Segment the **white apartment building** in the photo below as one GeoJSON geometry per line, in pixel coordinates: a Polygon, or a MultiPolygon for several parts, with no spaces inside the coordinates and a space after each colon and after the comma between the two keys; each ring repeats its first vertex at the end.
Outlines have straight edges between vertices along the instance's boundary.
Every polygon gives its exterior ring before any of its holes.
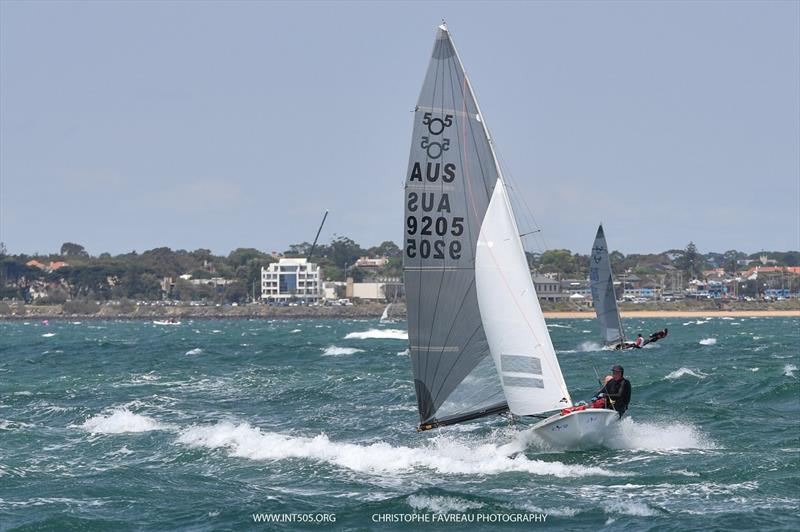
{"type": "Polygon", "coordinates": [[[323,296],[320,272],[317,264],[308,262],[306,258],[281,258],[279,262],[270,264],[268,268],[262,268],[261,279],[262,299],[274,301],[285,301],[293,299],[304,300],[308,302],[317,301],[323,296]]]}

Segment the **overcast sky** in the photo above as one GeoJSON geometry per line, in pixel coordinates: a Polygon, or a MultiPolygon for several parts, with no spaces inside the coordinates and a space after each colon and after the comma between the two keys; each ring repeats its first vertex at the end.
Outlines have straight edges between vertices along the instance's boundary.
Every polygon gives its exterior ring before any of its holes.
{"type": "Polygon", "coordinates": [[[224,255],[239,246],[281,251],[292,243],[312,240],[325,208],[331,210],[321,241],[343,234],[366,246],[403,238],[403,178],[407,169],[412,117],[438,24],[446,18],[504,162],[542,231],[538,246],[589,252],[598,223],[603,221],[610,247],[628,253],[683,248],[692,239],[701,251],[800,250],[800,2],[467,2],[462,3],[272,2],[16,2],[0,1],[0,239],[11,253],[56,252],[64,241],[80,242],[91,253],[140,251],[161,246],[190,250],[203,247],[224,255]]]}

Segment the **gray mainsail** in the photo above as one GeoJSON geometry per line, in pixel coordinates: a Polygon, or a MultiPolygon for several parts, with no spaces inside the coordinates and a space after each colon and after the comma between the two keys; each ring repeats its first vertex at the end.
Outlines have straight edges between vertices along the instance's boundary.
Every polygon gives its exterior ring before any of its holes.
{"type": "Polygon", "coordinates": [[[500,382],[491,357],[478,306],[475,283],[475,255],[480,228],[498,177],[494,159],[473,92],[446,26],[438,28],[430,62],[414,114],[414,126],[405,189],[404,254],[404,276],[407,306],[410,349],[421,427],[425,428],[473,418],[507,409],[500,382]]]}
{"type": "Polygon", "coordinates": [[[597,318],[601,328],[601,334],[606,345],[617,344],[624,341],[624,335],[619,314],[613,282],[613,278],[607,245],[602,225],[598,229],[590,257],[590,269],[591,291],[597,318]]]}

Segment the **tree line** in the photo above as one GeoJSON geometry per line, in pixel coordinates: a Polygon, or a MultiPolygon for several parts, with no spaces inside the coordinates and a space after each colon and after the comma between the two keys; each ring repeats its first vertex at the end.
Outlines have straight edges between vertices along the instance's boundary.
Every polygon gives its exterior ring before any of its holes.
{"type": "MultiPolygon", "coordinates": [[[[45,302],[60,302],[77,299],[102,300],[122,299],[155,300],[164,298],[187,301],[200,300],[241,303],[260,295],[261,269],[279,258],[253,248],[237,248],[226,256],[214,255],[208,248],[189,251],[159,247],[139,253],[135,251],[113,256],[106,252],[92,257],[81,244],[66,241],[57,253],[45,255],[10,254],[0,242],[0,299],[30,299],[31,288],[48,286],[45,302]],[[189,273],[192,279],[224,278],[229,281],[223,286],[192,283],[179,277],[189,273]],[[47,266],[56,261],[67,262],[67,266],[49,270],[27,265],[33,259],[47,266]],[[173,282],[164,287],[163,278],[171,278],[173,282]]],[[[630,271],[639,275],[652,275],[663,273],[665,265],[683,273],[685,280],[701,277],[703,271],[713,267],[722,267],[731,274],[743,269],[736,261],[746,259],[755,260],[765,254],[782,266],[800,266],[800,252],[765,252],[750,254],[732,250],[721,253],[700,253],[691,241],[684,249],[652,254],[623,254],[615,250],[610,256],[614,272],[630,271]]],[[[377,246],[364,248],[347,236],[336,236],[327,244],[319,244],[313,248],[309,242],[293,244],[282,255],[286,257],[308,257],[319,265],[326,280],[342,280],[350,276],[358,283],[374,272],[354,267],[358,257],[388,257],[388,264],[376,273],[383,277],[400,277],[402,273],[402,250],[393,241],[386,241],[377,246]]],[[[565,278],[584,279],[588,277],[589,257],[562,248],[528,255],[531,268],[538,273],[556,273],[565,278]]]]}

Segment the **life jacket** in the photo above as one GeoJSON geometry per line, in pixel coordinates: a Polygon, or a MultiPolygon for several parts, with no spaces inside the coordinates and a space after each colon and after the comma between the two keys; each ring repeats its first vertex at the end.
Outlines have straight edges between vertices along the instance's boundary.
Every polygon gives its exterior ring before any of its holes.
{"type": "Polygon", "coordinates": [[[605,408],[605,399],[604,401],[603,397],[592,402],[590,406],[592,408],[598,408],[602,409],[605,408]]]}

